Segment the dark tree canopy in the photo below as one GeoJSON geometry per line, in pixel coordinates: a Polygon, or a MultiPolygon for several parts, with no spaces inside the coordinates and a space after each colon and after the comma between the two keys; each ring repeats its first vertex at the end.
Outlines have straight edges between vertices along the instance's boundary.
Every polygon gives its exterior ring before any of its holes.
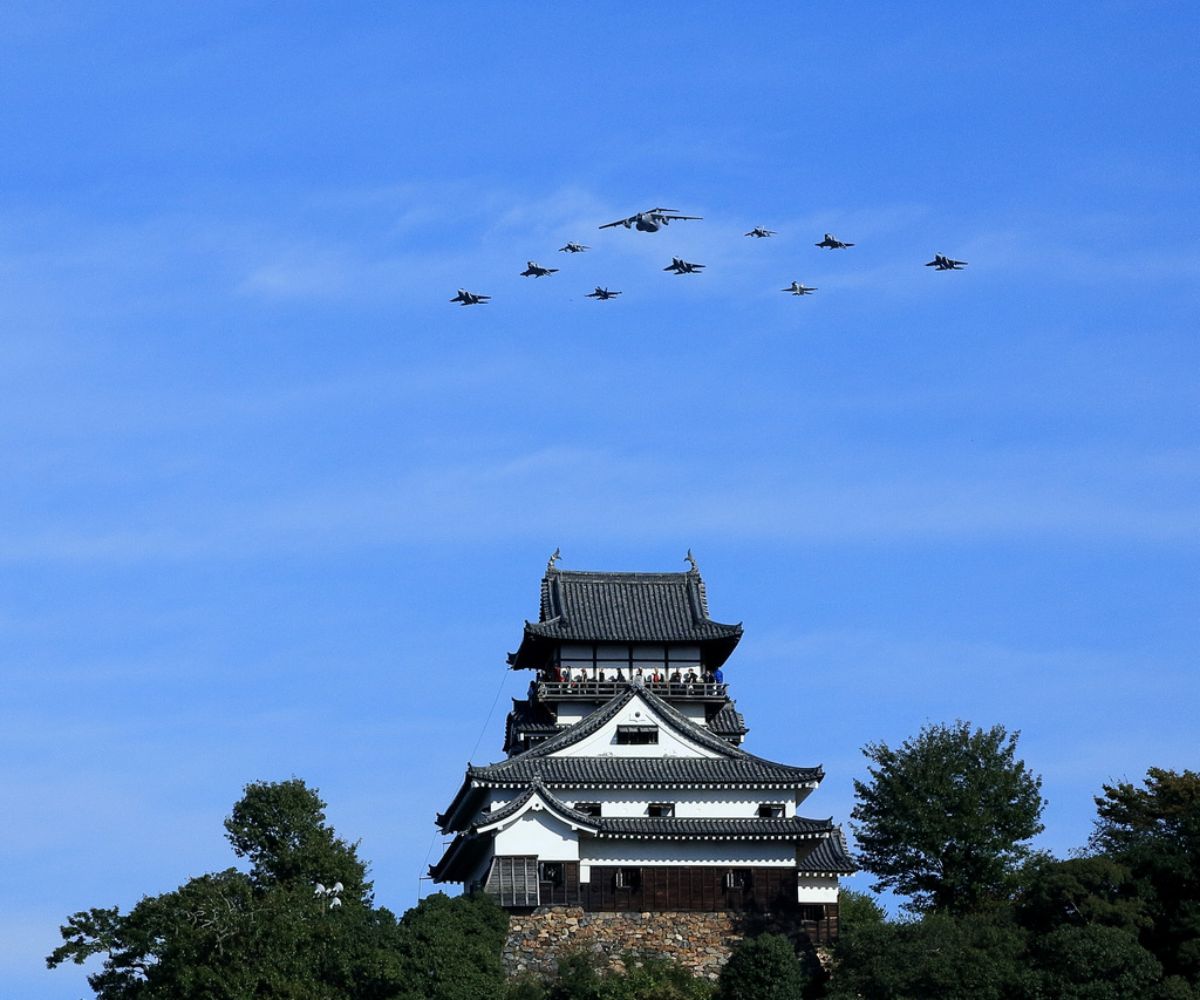
{"type": "Polygon", "coordinates": [[[422,900],[402,917],[399,926],[398,944],[400,967],[411,971],[403,990],[398,995],[405,1000],[487,1000],[498,995],[504,980],[501,953],[508,929],[508,915],[486,893],[452,898],[438,892],[422,900]]]}
{"type": "Polygon", "coordinates": [[[248,785],[224,823],[229,841],[236,855],[247,860],[252,866],[251,877],[258,886],[304,884],[310,888],[317,882],[328,885],[341,881],[346,895],[369,900],[371,887],[366,880],[365,865],[357,858],[357,847],[339,839],[326,822],[324,802],[298,778],[276,783],[256,782],[248,785]]]}
{"type": "Polygon", "coordinates": [[[1138,886],[1138,895],[1145,901],[1149,920],[1141,935],[1142,942],[1157,956],[1169,974],[1181,975],[1194,984],[1200,984],[1200,772],[1150,768],[1143,789],[1126,782],[1103,787],[1103,794],[1096,799],[1099,819],[1090,846],[1128,869],[1138,886]]]}
{"type": "Polygon", "coordinates": [[[1000,913],[953,915],[936,911],[914,921],[861,924],[840,939],[836,949],[837,959],[828,994],[833,1000],[916,1000],[1009,1000],[1016,997],[1035,997],[1037,977],[1023,962],[1025,935],[1000,913]]]}
{"type": "Polygon", "coordinates": [[[338,838],[325,821],[324,802],[300,780],[250,784],[225,823],[235,854],[250,861],[250,872],[232,869],[191,879],[174,891],[143,899],[124,915],[116,908],[96,908],[73,915],[61,929],[64,943],[46,959],[50,967],[100,956],[104,963],[88,980],[100,1000],[424,1000],[480,1000],[503,993],[499,956],[507,920],[490,899],[432,897],[410,912],[399,925],[389,910],[373,907],[370,885],[355,847],[338,838]],[[317,883],[330,887],[343,883],[336,897],[314,894],[317,883]]]}
{"type": "Polygon", "coordinates": [[[875,890],[889,889],[909,897],[908,908],[918,912],[941,910],[954,913],[970,911],[1006,894],[1012,873],[1029,851],[1027,841],[1042,830],[1040,782],[1016,756],[1017,733],[1008,734],[1003,726],[973,730],[966,722],[929,726],[894,750],[884,743],[869,744],[863,751],[872,763],[869,782],[854,781],[858,801],[852,813],[863,868],[876,876],[875,890]]]}
{"type": "Polygon", "coordinates": [[[1141,895],[1129,869],[1108,857],[1101,855],[1059,860],[1040,854],[1031,860],[1021,875],[1021,888],[1014,903],[1017,920],[1036,935],[1046,934],[1063,926],[1107,926],[1135,936],[1149,925],[1146,901],[1141,895]]]}
{"type": "Polygon", "coordinates": [[[720,975],[716,1000],[801,1000],[807,979],[804,967],[787,938],[782,935],[768,933],[743,940],[734,950],[720,975]]]}

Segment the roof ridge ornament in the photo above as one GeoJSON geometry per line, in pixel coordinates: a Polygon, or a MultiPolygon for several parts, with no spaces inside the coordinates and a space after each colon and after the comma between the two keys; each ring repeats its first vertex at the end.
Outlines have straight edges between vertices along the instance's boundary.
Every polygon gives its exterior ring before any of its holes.
{"type": "Polygon", "coordinates": [[[699,574],[698,564],[693,555],[692,550],[689,548],[683,560],[690,564],[690,572],[699,574]]]}
{"type": "Polygon", "coordinates": [[[549,558],[547,565],[547,572],[554,571],[556,570],[556,563],[562,558],[561,555],[560,548],[557,546],[553,553],[549,558]]]}

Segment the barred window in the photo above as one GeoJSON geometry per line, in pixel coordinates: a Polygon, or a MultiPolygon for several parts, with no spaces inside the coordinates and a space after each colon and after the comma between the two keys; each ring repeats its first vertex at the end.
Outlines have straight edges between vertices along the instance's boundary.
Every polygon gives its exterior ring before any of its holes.
{"type": "Polygon", "coordinates": [[[618,868],[614,877],[615,888],[635,890],[640,886],[640,869],[636,868],[618,868]]]}
{"type": "Polygon", "coordinates": [[[742,890],[749,889],[752,881],[750,869],[733,869],[726,872],[724,876],[724,888],[729,889],[742,890]]]}

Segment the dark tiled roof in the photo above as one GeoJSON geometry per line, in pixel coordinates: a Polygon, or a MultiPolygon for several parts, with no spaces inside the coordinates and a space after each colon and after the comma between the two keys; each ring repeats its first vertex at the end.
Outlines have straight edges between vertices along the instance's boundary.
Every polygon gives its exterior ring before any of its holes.
{"type": "Polygon", "coordinates": [[[504,751],[510,753],[519,748],[521,734],[553,734],[560,729],[552,713],[539,701],[514,698],[512,709],[506,719],[504,751]]]}
{"type": "Polygon", "coordinates": [[[491,838],[485,835],[461,834],[456,836],[439,861],[428,868],[429,874],[435,882],[463,882],[467,872],[473,869],[484,856],[491,845],[491,838]]]}
{"type": "Polygon", "coordinates": [[[819,841],[812,851],[798,862],[798,870],[803,873],[826,874],[851,874],[858,870],[852,859],[842,829],[836,828],[830,836],[819,841]]]}
{"type": "Polygon", "coordinates": [[[724,738],[743,736],[749,731],[744,722],[744,718],[741,713],[737,712],[732,701],[727,701],[708,721],[708,728],[716,734],[724,738]]]}
{"type": "Polygon", "coordinates": [[[542,581],[539,623],[526,623],[526,634],[558,640],[608,642],[694,642],[741,637],[742,626],[717,623],[709,619],[705,587],[698,572],[670,573],[611,573],[550,570],[542,581]]]}
{"type": "Polygon", "coordinates": [[[691,838],[718,839],[764,839],[787,840],[823,836],[832,829],[832,821],[801,818],[756,818],[604,817],[590,821],[598,826],[598,837],[651,839],[666,838],[674,839],[691,838]]]}
{"type": "Polygon", "coordinates": [[[510,724],[524,731],[539,732],[555,732],[559,727],[552,712],[542,702],[514,698],[512,710],[509,715],[510,724]]]}
{"type": "Polygon", "coordinates": [[[521,785],[536,780],[553,787],[598,786],[663,786],[668,785],[755,786],[774,785],[790,787],[821,781],[823,774],[820,768],[804,768],[778,764],[749,756],[742,758],[682,758],[608,757],[558,757],[538,758],[526,753],[498,763],[468,768],[467,779],[489,785],[521,785]]]}

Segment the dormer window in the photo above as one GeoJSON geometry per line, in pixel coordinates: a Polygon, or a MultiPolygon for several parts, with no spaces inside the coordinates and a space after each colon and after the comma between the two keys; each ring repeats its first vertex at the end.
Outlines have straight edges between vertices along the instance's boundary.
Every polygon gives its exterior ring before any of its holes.
{"type": "Polygon", "coordinates": [[[659,732],[657,725],[618,725],[616,732],[616,744],[621,745],[644,745],[657,744],[659,732]]]}
{"type": "Polygon", "coordinates": [[[761,803],[758,807],[757,816],[760,818],[784,818],[785,814],[785,809],[783,803],[761,803]]]}
{"type": "Polygon", "coordinates": [[[600,817],[602,813],[601,803],[595,802],[577,802],[573,804],[575,810],[589,816],[596,817],[600,817]]]}
{"type": "Polygon", "coordinates": [[[675,803],[650,803],[647,807],[647,816],[652,817],[663,818],[674,817],[675,813],[675,803]]]}

